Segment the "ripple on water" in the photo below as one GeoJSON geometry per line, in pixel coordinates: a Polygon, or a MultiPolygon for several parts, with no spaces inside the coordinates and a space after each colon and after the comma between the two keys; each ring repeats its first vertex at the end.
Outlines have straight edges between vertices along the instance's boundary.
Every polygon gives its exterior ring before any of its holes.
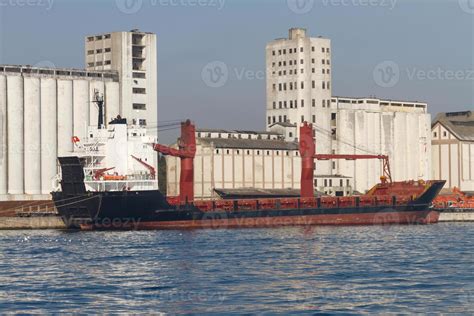
{"type": "Polygon", "coordinates": [[[424,313],[435,312],[472,313],[474,304],[474,277],[473,273],[474,231],[471,223],[422,226],[359,227],[327,227],[229,230],[120,232],[14,231],[0,231],[0,311],[5,312],[34,313],[94,313],[149,312],[188,313],[269,313],[304,312],[424,313]]]}

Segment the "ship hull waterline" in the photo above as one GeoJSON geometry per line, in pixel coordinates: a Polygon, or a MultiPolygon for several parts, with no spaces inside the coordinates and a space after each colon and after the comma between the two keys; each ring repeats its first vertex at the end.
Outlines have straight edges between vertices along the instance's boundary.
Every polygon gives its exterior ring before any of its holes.
{"type": "Polygon", "coordinates": [[[205,219],[160,221],[133,219],[104,219],[98,220],[92,223],[82,223],[78,226],[83,230],[170,230],[193,229],[228,229],[251,228],[272,228],[288,226],[352,226],[375,225],[393,225],[434,224],[438,222],[439,216],[439,212],[431,210],[426,211],[386,212],[365,213],[357,214],[343,214],[301,215],[269,217],[241,217],[227,218],[220,214],[215,217],[209,216],[205,219]]]}

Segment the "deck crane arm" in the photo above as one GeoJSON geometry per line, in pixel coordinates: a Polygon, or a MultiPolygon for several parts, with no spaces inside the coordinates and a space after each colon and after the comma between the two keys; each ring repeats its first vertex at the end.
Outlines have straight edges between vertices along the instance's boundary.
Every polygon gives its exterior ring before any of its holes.
{"type": "Polygon", "coordinates": [[[383,177],[381,177],[383,182],[387,181],[392,182],[392,179],[389,161],[389,157],[385,155],[347,155],[325,154],[316,154],[316,145],[313,136],[312,124],[305,122],[300,127],[300,135],[299,148],[302,161],[301,188],[301,197],[314,197],[314,185],[313,181],[314,173],[314,159],[319,160],[323,160],[342,159],[347,160],[370,159],[378,159],[383,161],[383,177]]]}
{"type": "Polygon", "coordinates": [[[150,175],[152,179],[155,179],[156,177],[156,169],[152,166],[141,159],[133,155],[131,155],[131,157],[141,164],[146,168],[149,170],[150,175]]]}
{"type": "Polygon", "coordinates": [[[180,203],[186,203],[194,201],[194,159],[196,152],[195,125],[189,120],[181,124],[181,136],[178,142],[178,149],[172,148],[171,147],[159,144],[153,144],[154,150],[164,155],[180,158],[180,164],[181,168],[180,173],[180,203]]]}

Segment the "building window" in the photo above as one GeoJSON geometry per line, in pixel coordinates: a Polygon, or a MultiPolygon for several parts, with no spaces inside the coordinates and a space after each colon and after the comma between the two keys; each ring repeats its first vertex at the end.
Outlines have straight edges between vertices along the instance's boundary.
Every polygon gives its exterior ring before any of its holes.
{"type": "Polygon", "coordinates": [[[326,100],[322,100],[322,107],[325,108],[326,104],[326,100]]]}
{"type": "Polygon", "coordinates": [[[102,53],[102,49],[98,49],[97,48],[96,53],[102,53]]]}
{"type": "Polygon", "coordinates": [[[146,120],[147,119],[139,119],[139,125],[142,126],[146,126],[147,125],[146,120]]]}
{"type": "Polygon", "coordinates": [[[315,63],[315,59],[313,57],[312,59],[312,63],[314,64],[315,63]]]}
{"type": "Polygon", "coordinates": [[[315,123],[316,119],[315,120],[315,115],[312,115],[312,122],[315,123]]]}
{"type": "Polygon", "coordinates": [[[279,109],[282,109],[282,101],[279,101],[279,109]]]}
{"type": "Polygon", "coordinates": [[[276,117],[274,115],[273,117],[272,120],[273,118],[273,123],[276,123],[276,117]]]}
{"type": "Polygon", "coordinates": [[[110,34],[106,34],[105,36],[104,34],[104,39],[108,39],[112,37],[111,36],[110,34]]]}
{"type": "Polygon", "coordinates": [[[312,107],[315,107],[316,100],[314,99],[312,99],[312,107]]]}
{"type": "Polygon", "coordinates": [[[344,184],[343,185],[343,180],[341,178],[340,183],[341,188],[344,184]]]}
{"type": "Polygon", "coordinates": [[[433,135],[436,139],[437,136],[437,132],[434,132],[433,135]]]}
{"type": "Polygon", "coordinates": [[[312,46],[312,52],[315,52],[315,48],[316,47],[312,46]]]}
{"type": "Polygon", "coordinates": [[[304,115],[302,115],[301,118],[301,123],[304,123],[305,119],[304,121],[304,115]]]}
{"type": "Polygon", "coordinates": [[[109,60],[107,60],[103,63],[106,65],[111,65],[111,61],[109,60]]]}
{"type": "Polygon", "coordinates": [[[132,74],[133,78],[141,79],[145,79],[146,78],[146,74],[144,73],[133,72],[132,74]]]}
{"type": "Polygon", "coordinates": [[[268,125],[272,124],[271,123],[271,117],[268,117],[268,125]]]}
{"type": "Polygon", "coordinates": [[[277,121],[282,122],[282,116],[279,116],[279,120],[277,121]]]}
{"type": "Polygon", "coordinates": [[[330,83],[328,80],[327,84],[327,88],[329,91],[330,87],[330,83]]]}
{"type": "Polygon", "coordinates": [[[304,65],[304,60],[302,58],[300,61],[301,66],[303,63],[304,65]]]}
{"type": "Polygon", "coordinates": [[[323,46],[322,50],[323,54],[325,52],[325,48],[323,46]]]}
{"type": "Polygon", "coordinates": [[[330,60],[328,58],[327,62],[327,65],[330,65],[330,60]]]}
{"type": "Polygon", "coordinates": [[[313,79],[312,84],[312,88],[315,89],[315,82],[313,79]]]}
{"type": "Polygon", "coordinates": [[[146,94],[146,89],[144,88],[133,88],[133,94],[146,94]]]}
{"type": "Polygon", "coordinates": [[[283,54],[286,54],[286,49],[283,49],[283,54]]]}
{"type": "Polygon", "coordinates": [[[330,74],[330,69],[327,69],[326,73],[329,74],[330,74]]]}
{"type": "Polygon", "coordinates": [[[326,52],[329,53],[330,51],[330,49],[328,48],[326,48],[326,52]]]}
{"type": "Polygon", "coordinates": [[[146,110],[146,104],[140,103],[133,103],[133,109],[136,110],[146,110]]]}
{"type": "Polygon", "coordinates": [[[332,179],[330,179],[329,182],[329,186],[332,187],[332,179]]]}
{"type": "Polygon", "coordinates": [[[447,137],[447,132],[445,130],[443,133],[444,138],[445,137],[447,137]]]}
{"type": "Polygon", "coordinates": [[[304,89],[304,82],[302,80],[301,85],[301,89],[304,89]]]}
{"type": "Polygon", "coordinates": [[[284,108],[287,108],[287,101],[284,101],[284,108]]]}
{"type": "Polygon", "coordinates": [[[290,108],[293,108],[293,102],[294,101],[290,100],[290,108]]]}
{"type": "MultiPolygon", "coordinates": [[[[289,132],[289,136],[290,138],[293,137],[293,133],[291,132],[289,132]]],[[[288,153],[287,151],[287,155],[288,157],[288,153]]]]}
{"type": "Polygon", "coordinates": [[[219,154],[219,149],[216,149],[216,154],[219,154]]]}
{"type": "Polygon", "coordinates": [[[312,73],[315,73],[315,68],[312,68],[312,73]]]}
{"type": "Polygon", "coordinates": [[[325,60],[323,58],[322,63],[323,64],[325,64],[325,60]]]}
{"type": "Polygon", "coordinates": [[[90,43],[90,41],[94,41],[94,37],[88,37],[87,39],[90,43]]]}
{"type": "Polygon", "coordinates": [[[300,52],[303,53],[303,47],[300,47],[300,52]]]}
{"type": "Polygon", "coordinates": [[[272,54],[274,57],[275,55],[275,51],[273,49],[272,54]]]}
{"type": "Polygon", "coordinates": [[[324,186],[327,187],[327,183],[328,185],[327,180],[327,179],[324,179],[324,186]]]}
{"type": "Polygon", "coordinates": [[[333,161],[332,164],[332,169],[336,169],[336,162],[333,161]]]}
{"type": "Polygon", "coordinates": [[[87,54],[88,52],[88,55],[90,55],[94,54],[94,50],[88,50],[87,54]]]}
{"type": "Polygon", "coordinates": [[[301,102],[301,107],[304,107],[304,99],[302,99],[301,102]]]}
{"type": "Polygon", "coordinates": [[[326,85],[325,87],[325,82],[322,82],[322,89],[325,89],[326,85]]]}
{"type": "Polygon", "coordinates": [[[325,74],[325,69],[323,67],[322,71],[322,74],[325,74]]]}
{"type": "Polygon", "coordinates": [[[300,70],[301,75],[302,74],[304,73],[304,69],[302,67],[300,70]]]}
{"type": "Polygon", "coordinates": [[[273,109],[276,109],[276,102],[273,102],[273,109]]]}
{"type": "Polygon", "coordinates": [[[96,66],[102,66],[103,62],[102,61],[98,61],[96,64],[96,66]]]}
{"type": "Polygon", "coordinates": [[[102,38],[102,36],[96,36],[96,40],[101,40],[102,38]]]}

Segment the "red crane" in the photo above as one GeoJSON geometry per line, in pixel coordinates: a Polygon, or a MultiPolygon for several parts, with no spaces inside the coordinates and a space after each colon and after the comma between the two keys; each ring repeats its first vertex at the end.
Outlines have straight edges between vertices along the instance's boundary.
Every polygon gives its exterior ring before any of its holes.
{"type": "Polygon", "coordinates": [[[316,154],[316,146],[314,141],[312,124],[305,122],[300,127],[300,134],[299,149],[302,161],[301,180],[301,197],[314,197],[314,185],[313,181],[314,177],[314,159],[319,160],[344,159],[347,160],[370,159],[378,159],[383,161],[383,176],[381,177],[382,183],[387,181],[392,182],[389,160],[389,157],[385,155],[347,155],[325,154],[316,154]]]}
{"type": "Polygon", "coordinates": [[[178,141],[178,149],[171,148],[171,147],[158,144],[153,145],[154,150],[162,154],[180,158],[181,171],[180,174],[180,202],[185,203],[194,202],[194,159],[196,152],[195,125],[191,123],[190,119],[185,122],[181,123],[181,136],[178,141]]]}
{"type": "Polygon", "coordinates": [[[131,157],[141,164],[146,168],[149,170],[150,175],[152,179],[155,179],[156,175],[156,169],[154,167],[147,163],[142,160],[142,159],[137,157],[133,155],[131,155],[131,157]]]}

